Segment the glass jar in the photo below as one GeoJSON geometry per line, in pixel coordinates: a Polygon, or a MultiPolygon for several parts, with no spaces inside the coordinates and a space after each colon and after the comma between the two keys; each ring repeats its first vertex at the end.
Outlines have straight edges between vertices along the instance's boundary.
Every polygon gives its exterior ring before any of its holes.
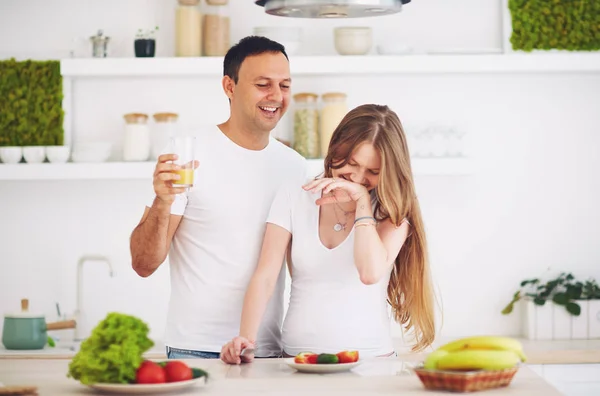
{"type": "Polygon", "coordinates": [[[200,0],[178,0],[179,4],[176,10],[175,31],[176,42],[175,49],[175,53],[177,57],[188,57],[201,56],[202,52],[202,16],[198,5],[200,0]]]}
{"type": "Polygon", "coordinates": [[[230,21],[229,12],[227,6],[209,6],[204,7],[203,28],[203,55],[208,56],[224,56],[230,48],[230,21]]]}
{"type": "Polygon", "coordinates": [[[322,107],[320,117],[320,144],[321,155],[324,159],[327,153],[332,134],[348,111],[346,100],[346,93],[332,92],[330,93],[326,93],[321,96],[322,102],[322,107]]]}
{"type": "Polygon", "coordinates": [[[313,93],[299,93],[293,96],[295,104],[294,115],[294,137],[293,148],[304,157],[308,159],[320,158],[319,132],[318,128],[319,124],[319,114],[317,102],[318,95],[313,93]]]}
{"type": "Polygon", "coordinates": [[[145,161],[149,159],[151,145],[149,129],[147,122],[148,118],[148,115],[140,113],[129,113],[124,115],[125,121],[126,121],[123,148],[123,161],[145,161]]]}
{"type": "Polygon", "coordinates": [[[95,36],[91,36],[90,39],[92,43],[92,57],[102,58],[107,57],[108,49],[108,44],[110,37],[104,35],[103,30],[99,30],[95,36]]]}
{"type": "Polygon", "coordinates": [[[166,112],[156,113],[153,116],[155,123],[151,136],[151,155],[153,159],[157,159],[160,154],[164,153],[169,143],[169,138],[176,136],[176,131],[178,118],[178,114],[166,112]]]}

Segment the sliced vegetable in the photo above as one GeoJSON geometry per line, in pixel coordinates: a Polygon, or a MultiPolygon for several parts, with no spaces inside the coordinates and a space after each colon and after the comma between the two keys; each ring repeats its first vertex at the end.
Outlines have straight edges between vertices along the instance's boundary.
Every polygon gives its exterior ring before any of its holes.
{"type": "Polygon", "coordinates": [[[317,364],[334,364],[339,363],[339,358],[334,354],[323,353],[318,355],[317,360],[317,364]]]}
{"type": "Polygon", "coordinates": [[[294,359],[294,362],[300,364],[305,364],[309,362],[307,360],[308,356],[313,355],[313,353],[311,352],[300,352],[302,353],[297,354],[294,359]]]}
{"type": "Polygon", "coordinates": [[[336,354],[339,360],[339,363],[353,363],[359,360],[359,352],[357,351],[343,351],[336,354]]]}

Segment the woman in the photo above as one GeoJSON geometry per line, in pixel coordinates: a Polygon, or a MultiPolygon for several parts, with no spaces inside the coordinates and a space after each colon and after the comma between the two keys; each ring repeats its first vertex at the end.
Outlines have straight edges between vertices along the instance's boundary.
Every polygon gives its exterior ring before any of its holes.
{"type": "Polygon", "coordinates": [[[433,299],[423,222],[416,197],[406,139],[398,116],[386,106],[362,105],[350,111],[334,131],[326,158],[324,176],[302,186],[286,185],[281,188],[272,205],[268,219],[260,259],[245,296],[239,336],[222,347],[221,356],[222,361],[232,364],[252,361],[252,354],[240,356],[242,348],[255,348],[254,342],[260,322],[287,252],[292,284],[289,308],[283,325],[282,338],[284,356],[293,356],[301,352],[334,353],[344,350],[357,350],[362,358],[394,355],[388,309],[391,304],[394,319],[415,336],[414,352],[431,345],[435,335],[433,299]]]}

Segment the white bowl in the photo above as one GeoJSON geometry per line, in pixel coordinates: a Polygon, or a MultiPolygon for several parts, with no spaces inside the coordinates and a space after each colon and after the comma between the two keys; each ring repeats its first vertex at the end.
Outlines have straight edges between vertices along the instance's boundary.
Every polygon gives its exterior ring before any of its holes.
{"type": "Polygon", "coordinates": [[[68,161],[70,154],[70,146],[46,146],[46,155],[50,163],[65,163],[68,161]]]}
{"type": "Polygon", "coordinates": [[[14,146],[7,146],[5,147],[0,147],[0,159],[3,163],[8,164],[15,164],[20,162],[22,158],[23,152],[22,147],[14,146]]]}
{"type": "Polygon", "coordinates": [[[414,52],[413,48],[405,44],[391,42],[387,43],[381,44],[377,46],[377,52],[382,55],[403,55],[410,54],[414,52]]]}
{"type": "Polygon", "coordinates": [[[270,27],[255,27],[253,30],[254,34],[257,35],[269,38],[272,40],[293,41],[301,41],[302,28],[298,27],[288,26],[272,26],[270,27]]]}
{"type": "Polygon", "coordinates": [[[334,29],[334,44],[337,52],[342,55],[365,55],[371,50],[372,44],[372,29],[369,27],[339,27],[334,29]]]}
{"type": "Polygon", "coordinates": [[[27,163],[41,163],[45,161],[46,155],[44,146],[23,146],[23,156],[27,163]]]}
{"type": "Polygon", "coordinates": [[[283,45],[287,54],[290,55],[295,55],[300,47],[301,43],[301,28],[297,27],[254,27],[254,35],[266,37],[283,45]]]}
{"type": "Polygon", "coordinates": [[[110,157],[112,148],[112,144],[107,142],[86,142],[84,143],[76,143],[73,149],[71,156],[73,162],[93,162],[95,163],[100,162],[104,162],[110,157]]]}

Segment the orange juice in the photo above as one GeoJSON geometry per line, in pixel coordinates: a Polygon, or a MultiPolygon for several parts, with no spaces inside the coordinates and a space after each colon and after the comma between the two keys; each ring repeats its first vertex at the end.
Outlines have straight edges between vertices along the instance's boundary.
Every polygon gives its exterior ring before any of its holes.
{"type": "Polygon", "coordinates": [[[174,172],[176,174],[180,176],[180,180],[174,180],[173,183],[175,185],[179,185],[186,186],[190,187],[193,186],[194,174],[194,170],[192,169],[187,168],[185,169],[181,169],[174,172]]]}

